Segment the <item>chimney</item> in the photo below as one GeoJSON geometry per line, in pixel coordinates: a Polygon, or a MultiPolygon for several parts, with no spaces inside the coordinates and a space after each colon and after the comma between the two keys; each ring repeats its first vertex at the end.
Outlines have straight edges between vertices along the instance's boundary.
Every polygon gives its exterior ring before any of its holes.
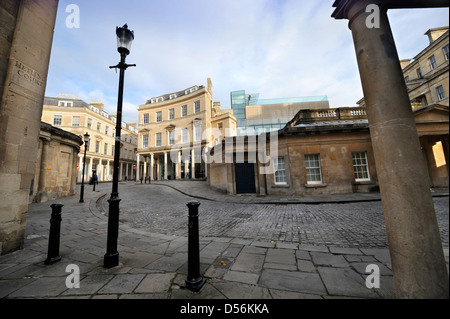
{"type": "Polygon", "coordinates": [[[93,106],[97,108],[102,111],[104,111],[104,104],[100,101],[94,101],[90,104],[93,106]]]}
{"type": "Polygon", "coordinates": [[[410,63],[411,59],[402,59],[404,60],[400,60],[400,62],[402,70],[406,68],[410,63]]]}
{"type": "Polygon", "coordinates": [[[430,29],[424,34],[428,36],[430,44],[434,42],[436,40],[446,32],[448,31],[449,27],[443,27],[439,28],[436,28],[430,29]]]}

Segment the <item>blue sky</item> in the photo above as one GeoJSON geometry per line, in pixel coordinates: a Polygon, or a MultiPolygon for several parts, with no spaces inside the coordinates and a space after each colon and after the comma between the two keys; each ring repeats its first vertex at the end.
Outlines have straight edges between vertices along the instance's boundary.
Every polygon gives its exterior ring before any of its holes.
{"type": "MultiPolygon", "coordinates": [[[[261,93],[261,98],[277,98],[328,95],[330,107],[353,106],[363,96],[351,34],[346,20],[335,20],[331,18],[333,0],[163,0],[130,0],[126,1],[108,0],[60,0],[46,91],[46,96],[56,96],[60,93],[75,94],[87,102],[102,100],[108,113],[115,113],[117,104],[118,74],[108,66],[118,64],[119,56],[116,50],[115,28],[126,23],[135,31],[135,41],[126,62],[138,64],[136,68],[130,68],[126,71],[124,101],[124,121],[137,121],[137,108],[150,98],[185,89],[194,85],[206,85],[207,78],[211,77],[214,87],[214,101],[219,101],[224,109],[230,108],[230,91],[244,90],[248,93],[261,93]],[[80,10],[80,28],[68,28],[66,7],[71,4],[77,4],[80,10]]],[[[393,10],[389,12],[390,21],[401,59],[412,58],[428,45],[428,39],[424,34],[428,29],[448,25],[448,8],[435,9],[393,10]]]]}

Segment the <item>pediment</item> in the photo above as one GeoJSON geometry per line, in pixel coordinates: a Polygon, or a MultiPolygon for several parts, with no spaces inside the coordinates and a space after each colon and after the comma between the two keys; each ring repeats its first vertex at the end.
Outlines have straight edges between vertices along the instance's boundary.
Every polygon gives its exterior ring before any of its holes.
{"type": "Polygon", "coordinates": [[[438,104],[433,104],[414,111],[414,118],[416,123],[431,123],[435,122],[436,123],[449,122],[449,107],[444,105],[438,104]]]}

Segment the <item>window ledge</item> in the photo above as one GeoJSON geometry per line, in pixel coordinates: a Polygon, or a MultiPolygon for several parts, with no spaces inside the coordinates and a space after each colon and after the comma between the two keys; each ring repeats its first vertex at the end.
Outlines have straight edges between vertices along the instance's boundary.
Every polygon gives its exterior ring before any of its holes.
{"type": "Polygon", "coordinates": [[[273,188],[290,188],[290,185],[288,184],[274,184],[270,187],[273,188]]]}
{"type": "Polygon", "coordinates": [[[353,180],[352,185],[373,185],[377,184],[373,181],[369,180],[367,181],[354,181],[353,180]]]}
{"type": "Polygon", "coordinates": [[[323,183],[319,184],[305,184],[305,187],[308,188],[321,188],[326,187],[329,185],[326,183],[323,183]]]}

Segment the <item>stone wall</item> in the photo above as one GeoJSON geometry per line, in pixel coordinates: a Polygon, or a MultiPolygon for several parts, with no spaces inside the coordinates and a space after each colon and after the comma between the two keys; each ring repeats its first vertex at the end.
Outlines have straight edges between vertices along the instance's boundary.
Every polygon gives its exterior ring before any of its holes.
{"type": "Polygon", "coordinates": [[[41,129],[39,143],[39,147],[34,180],[32,189],[30,192],[30,202],[45,202],[59,198],[74,195],[75,193],[77,174],[77,163],[80,147],[83,143],[81,137],[57,128],[45,123],[41,123],[41,129]]]}

